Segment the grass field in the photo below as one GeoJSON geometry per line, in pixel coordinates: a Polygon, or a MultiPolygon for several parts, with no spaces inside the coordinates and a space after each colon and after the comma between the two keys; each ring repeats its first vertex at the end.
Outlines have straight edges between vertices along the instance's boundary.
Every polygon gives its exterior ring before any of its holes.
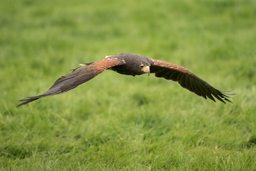
{"type": "Polygon", "coordinates": [[[256,21],[256,0],[188,0],[180,1],[176,0],[126,1],[111,0],[107,1],[93,0],[82,1],[38,0],[0,0],[0,93],[0,170],[112,170],[203,170],[236,170],[243,171],[256,170],[256,21]],[[80,63],[94,61],[119,52],[128,52],[141,54],[152,58],[164,60],[184,66],[220,90],[230,90],[236,93],[232,104],[215,103],[197,96],[182,88],[176,83],[145,75],[138,77],[123,76],[110,71],[106,71],[91,81],[65,94],[39,100],[17,109],[18,100],[28,96],[37,95],[47,90],[58,77],[67,73],[80,63]]]}

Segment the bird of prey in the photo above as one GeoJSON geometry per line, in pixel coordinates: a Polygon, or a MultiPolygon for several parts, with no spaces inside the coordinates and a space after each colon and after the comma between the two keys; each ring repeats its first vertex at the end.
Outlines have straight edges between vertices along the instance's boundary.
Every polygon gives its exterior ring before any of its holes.
{"type": "Polygon", "coordinates": [[[164,78],[168,80],[176,81],[183,87],[206,99],[208,98],[214,101],[217,99],[225,104],[225,101],[230,102],[228,94],[217,89],[212,86],[205,81],[194,74],[187,69],[183,67],[174,64],[159,60],[152,59],[141,55],[136,54],[124,53],[120,53],[112,56],[107,56],[103,59],[92,63],[83,64],[81,68],[76,68],[70,73],[57,79],[53,85],[49,89],[49,90],[42,94],[37,96],[28,97],[19,101],[21,102],[16,106],[18,107],[39,99],[48,96],[56,95],[70,90],[75,88],[81,84],[86,82],[90,80],[99,74],[106,70],[111,70],[115,71],[120,74],[135,76],[138,75],[154,73],[156,77],[160,77],[164,78]]]}

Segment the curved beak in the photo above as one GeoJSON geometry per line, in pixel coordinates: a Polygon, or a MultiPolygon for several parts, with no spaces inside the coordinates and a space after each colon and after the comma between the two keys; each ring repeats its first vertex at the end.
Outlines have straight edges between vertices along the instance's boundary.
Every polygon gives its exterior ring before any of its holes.
{"type": "Polygon", "coordinates": [[[149,66],[145,66],[140,69],[143,71],[143,72],[148,74],[149,77],[150,73],[150,67],[149,66]]]}

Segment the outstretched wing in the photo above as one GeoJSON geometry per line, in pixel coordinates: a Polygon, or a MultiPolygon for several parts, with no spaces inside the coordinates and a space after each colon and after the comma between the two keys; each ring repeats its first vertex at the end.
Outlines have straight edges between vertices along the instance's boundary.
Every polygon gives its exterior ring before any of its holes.
{"type": "Polygon", "coordinates": [[[152,64],[150,68],[150,72],[155,74],[156,77],[162,77],[168,80],[171,80],[176,81],[183,87],[198,95],[203,97],[206,99],[208,98],[214,101],[215,101],[214,97],[224,103],[225,103],[225,101],[231,102],[228,98],[230,97],[229,96],[223,92],[220,91],[209,84],[185,68],[174,64],[169,63],[164,61],[151,59],[152,60],[152,64]]]}
{"type": "Polygon", "coordinates": [[[55,95],[68,91],[75,88],[81,84],[86,82],[90,80],[105,70],[115,66],[122,65],[126,64],[124,63],[126,62],[122,60],[118,60],[117,58],[106,58],[99,61],[90,64],[83,67],[82,68],[73,70],[73,72],[61,77],[55,81],[55,83],[51,86],[49,90],[42,94],[37,96],[28,97],[24,99],[20,100],[20,103],[16,106],[18,107],[26,104],[41,98],[43,97],[55,95]]]}

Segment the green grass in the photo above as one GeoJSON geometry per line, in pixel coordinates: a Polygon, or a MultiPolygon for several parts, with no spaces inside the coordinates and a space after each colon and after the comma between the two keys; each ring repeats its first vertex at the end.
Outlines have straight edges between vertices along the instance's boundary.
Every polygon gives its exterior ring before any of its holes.
{"type": "Polygon", "coordinates": [[[1,0],[0,13],[0,88],[1,95],[0,106],[0,170],[146,170],[252,170],[256,170],[256,107],[255,102],[256,86],[256,38],[255,29],[256,4],[254,0],[183,0],[119,1],[115,0],[105,1],[94,0],[88,1],[76,0],[72,1],[48,0],[44,1],[30,0],[15,1],[11,0],[1,0]],[[42,93],[47,90],[58,77],[65,74],[80,63],[94,61],[118,52],[132,52],[182,65],[186,67],[217,88],[223,90],[231,90],[236,93],[232,104],[215,103],[197,96],[182,88],[176,83],[148,76],[132,77],[124,76],[108,71],[76,89],[64,94],[39,100],[21,108],[16,108],[19,99],[42,93]]]}

